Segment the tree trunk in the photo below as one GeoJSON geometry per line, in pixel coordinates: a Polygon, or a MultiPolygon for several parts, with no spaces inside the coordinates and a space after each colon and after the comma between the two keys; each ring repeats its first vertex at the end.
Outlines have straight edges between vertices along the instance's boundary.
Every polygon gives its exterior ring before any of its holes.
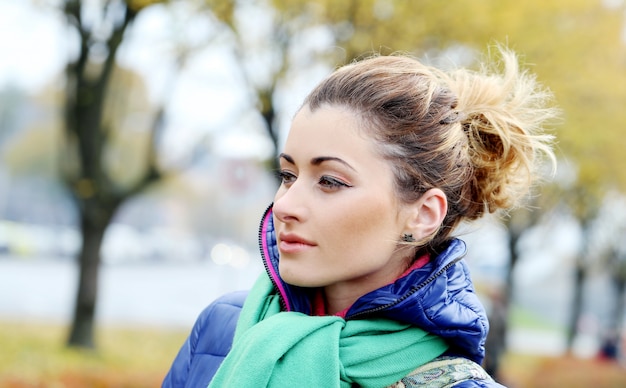
{"type": "Polygon", "coordinates": [[[583,290],[586,278],[586,267],[585,262],[588,258],[584,256],[590,253],[589,246],[589,237],[591,226],[591,217],[585,217],[582,222],[582,247],[581,252],[576,259],[573,277],[573,292],[571,306],[571,312],[566,333],[566,349],[567,353],[572,353],[574,342],[578,333],[578,326],[582,312],[583,302],[583,290]]]}
{"type": "Polygon", "coordinates": [[[93,220],[88,216],[82,213],[81,218],[81,232],[83,237],[83,241],[79,255],[79,276],[72,324],[68,342],[68,346],[88,348],[95,348],[94,335],[96,304],[98,297],[99,267],[101,259],[100,250],[104,234],[108,223],[100,221],[93,220]]]}
{"type": "Polygon", "coordinates": [[[509,251],[509,261],[505,277],[504,285],[502,290],[492,291],[489,296],[491,305],[491,309],[489,315],[490,329],[486,344],[486,356],[483,364],[485,369],[494,379],[499,380],[500,365],[501,359],[507,348],[506,339],[508,334],[509,320],[509,308],[513,293],[514,281],[514,270],[518,261],[519,256],[517,250],[517,244],[521,235],[521,230],[515,227],[510,221],[508,227],[509,241],[508,245],[509,251]]]}
{"type": "Polygon", "coordinates": [[[583,291],[585,276],[583,265],[579,261],[582,259],[578,259],[574,271],[574,286],[571,308],[571,312],[566,333],[566,347],[568,354],[572,351],[575,339],[578,333],[578,324],[582,311],[583,295],[583,291]]]}
{"type": "MultiPolygon", "coordinates": [[[[66,114],[65,119],[68,150],[76,146],[77,166],[64,171],[65,182],[73,193],[80,212],[80,230],[82,234],[82,243],[79,255],[79,276],[72,324],[67,344],[75,347],[94,348],[94,328],[99,276],[100,250],[105,230],[119,204],[133,193],[119,192],[108,176],[102,160],[104,149],[108,146],[109,128],[102,127],[102,119],[107,88],[115,63],[115,57],[127,27],[137,14],[125,4],[123,19],[113,22],[113,29],[108,37],[99,41],[107,47],[107,56],[99,66],[99,72],[89,71],[89,64],[94,65],[89,51],[94,43],[100,38],[90,30],[90,26],[83,23],[82,5],[81,1],[66,1],[64,11],[69,21],[76,29],[80,38],[80,50],[77,60],[67,66],[66,114]]],[[[112,12],[115,7],[104,7],[103,13],[112,12]]]]}
{"type": "Polygon", "coordinates": [[[616,295],[616,302],[614,312],[614,327],[617,333],[621,333],[624,324],[625,302],[626,279],[621,278],[617,281],[616,288],[617,288],[616,295]]]}
{"type": "MultiPolygon", "coordinates": [[[[279,137],[280,135],[278,126],[275,121],[276,117],[275,109],[273,103],[273,97],[274,89],[272,88],[259,92],[259,97],[261,101],[261,114],[266,127],[267,133],[273,143],[275,156],[270,161],[270,171],[274,171],[276,172],[280,170],[280,164],[278,159],[279,143],[279,137]]],[[[277,174],[274,175],[279,185],[282,181],[277,174]]]]}

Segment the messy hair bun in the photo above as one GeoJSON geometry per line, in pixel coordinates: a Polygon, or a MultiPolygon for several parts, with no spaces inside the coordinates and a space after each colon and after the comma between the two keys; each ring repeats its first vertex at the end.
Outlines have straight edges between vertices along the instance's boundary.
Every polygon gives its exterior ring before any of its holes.
{"type": "Polygon", "coordinates": [[[502,71],[496,63],[486,65],[477,71],[462,69],[445,72],[406,56],[376,56],[342,67],[321,83],[304,101],[312,111],[324,104],[345,106],[359,114],[364,128],[376,141],[381,154],[389,161],[394,172],[396,189],[400,199],[406,202],[414,201],[431,188],[440,188],[448,199],[447,214],[440,228],[426,244],[434,249],[448,239],[453,229],[463,220],[475,220],[486,213],[518,206],[535,180],[543,156],[554,162],[554,155],[551,148],[552,137],[544,133],[543,127],[547,120],[555,117],[556,110],[550,106],[551,96],[528,72],[520,70],[517,57],[512,51],[500,47],[502,71]]]}
{"type": "Polygon", "coordinates": [[[520,71],[517,59],[512,51],[501,50],[503,69],[503,73],[498,73],[494,64],[486,65],[478,72],[472,72],[465,70],[456,70],[450,75],[449,84],[452,91],[458,98],[457,110],[464,114],[461,126],[469,141],[468,151],[474,172],[470,183],[473,201],[482,205],[467,212],[466,217],[472,219],[480,217],[484,210],[492,212],[517,206],[527,193],[538,174],[539,161],[545,156],[554,164],[555,158],[550,145],[553,137],[544,133],[542,129],[546,121],[555,117],[556,111],[550,106],[551,94],[537,83],[535,77],[524,71],[520,71]]]}

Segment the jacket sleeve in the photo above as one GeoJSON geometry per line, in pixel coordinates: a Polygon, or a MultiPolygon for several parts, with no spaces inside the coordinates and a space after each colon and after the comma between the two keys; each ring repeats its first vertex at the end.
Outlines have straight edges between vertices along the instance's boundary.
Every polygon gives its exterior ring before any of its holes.
{"type": "Polygon", "coordinates": [[[162,388],[204,387],[208,385],[223,360],[230,350],[237,321],[247,293],[242,291],[227,294],[221,297],[204,309],[197,319],[189,336],[179,351],[162,383],[162,388]]]}

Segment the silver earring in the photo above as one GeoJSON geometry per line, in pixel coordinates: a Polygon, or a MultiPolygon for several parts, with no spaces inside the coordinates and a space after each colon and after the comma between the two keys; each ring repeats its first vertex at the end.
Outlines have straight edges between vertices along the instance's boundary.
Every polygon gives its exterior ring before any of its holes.
{"type": "Polygon", "coordinates": [[[402,241],[407,242],[415,242],[415,239],[414,239],[412,234],[405,233],[404,235],[403,233],[402,241]]]}

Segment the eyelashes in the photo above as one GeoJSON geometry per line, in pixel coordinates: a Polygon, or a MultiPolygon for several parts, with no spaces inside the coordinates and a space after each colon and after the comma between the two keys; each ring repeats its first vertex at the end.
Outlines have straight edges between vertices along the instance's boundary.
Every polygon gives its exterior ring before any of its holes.
{"type": "Polygon", "coordinates": [[[323,176],[318,180],[318,184],[326,188],[333,189],[345,187],[352,187],[352,186],[336,178],[329,176],[323,176]]]}
{"type": "MultiPolygon", "coordinates": [[[[332,176],[326,175],[322,175],[317,179],[317,183],[322,189],[329,190],[335,190],[343,188],[348,188],[353,186],[338,178],[332,176]]],[[[282,184],[283,185],[288,188],[296,181],[298,177],[293,173],[289,171],[285,170],[278,170],[277,175],[282,184]]]]}
{"type": "Polygon", "coordinates": [[[277,176],[283,185],[288,185],[294,182],[296,182],[295,181],[297,177],[292,173],[285,170],[280,170],[277,172],[277,176]]]}

